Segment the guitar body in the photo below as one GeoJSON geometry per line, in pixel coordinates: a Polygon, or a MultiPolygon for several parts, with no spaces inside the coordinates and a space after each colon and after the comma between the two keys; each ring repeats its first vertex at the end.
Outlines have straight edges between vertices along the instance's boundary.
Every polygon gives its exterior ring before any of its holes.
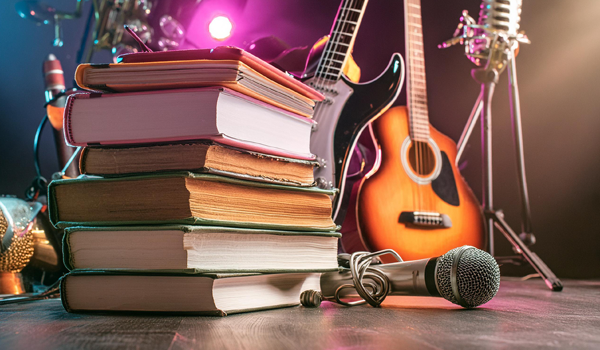
{"type": "MultiPolygon", "coordinates": [[[[311,150],[316,156],[320,166],[315,169],[315,178],[318,186],[324,188],[339,188],[340,194],[335,198],[332,215],[336,223],[341,224],[344,219],[352,186],[346,183],[346,176],[350,160],[349,156],[354,148],[362,130],[366,127],[367,123],[374,119],[386,110],[395,100],[400,92],[404,77],[404,66],[400,54],[394,54],[387,68],[380,76],[369,82],[363,83],[355,83],[342,75],[341,79],[321,91],[327,97],[326,101],[318,103],[313,118],[318,124],[311,137],[311,150]]],[[[309,85],[317,87],[313,78],[306,81],[309,85]]]]}
{"type": "Polygon", "coordinates": [[[362,242],[367,249],[374,251],[385,249],[394,249],[405,260],[413,260],[443,255],[449,250],[462,245],[471,245],[483,250],[485,242],[485,229],[481,209],[477,200],[455,166],[456,145],[451,139],[429,126],[430,143],[433,151],[428,154],[432,169],[431,182],[423,181],[423,177],[415,177],[417,165],[411,162],[411,141],[409,135],[409,121],[406,107],[394,107],[372,122],[372,133],[378,149],[378,159],[373,169],[362,181],[358,191],[356,207],[359,233],[362,242]],[[440,214],[442,217],[424,215],[418,220],[419,213],[440,214]]]}

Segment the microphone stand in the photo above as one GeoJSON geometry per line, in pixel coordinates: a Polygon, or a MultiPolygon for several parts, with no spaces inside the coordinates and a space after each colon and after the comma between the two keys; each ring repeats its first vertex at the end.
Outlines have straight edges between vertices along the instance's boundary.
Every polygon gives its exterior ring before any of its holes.
{"type": "Polygon", "coordinates": [[[526,260],[544,280],[547,286],[554,291],[562,291],[562,283],[537,254],[531,251],[528,247],[536,242],[532,231],[530,205],[526,179],[519,94],[517,80],[515,53],[519,42],[530,43],[523,33],[516,36],[503,35],[476,24],[465,10],[453,38],[437,47],[444,48],[460,43],[465,43],[466,54],[478,66],[482,59],[488,60],[485,68],[476,68],[471,71],[472,78],[481,85],[481,92],[475,103],[457,146],[457,165],[480,115],[481,120],[483,193],[482,205],[486,221],[490,254],[500,263],[516,263],[520,260],[526,260]],[[505,68],[508,68],[509,80],[509,95],[513,125],[513,137],[516,153],[521,204],[522,234],[518,235],[504,219],[503,210],[494,209],[493,199],[492,156],[492,112],[491,105],[496,84],[505,68]],[[494,234],[495,227],[510,242],[518,257],[495,257],[494,234]],[[487,47],[488,53],[479,51],[482,42],[489,40],[487,47]],[[462,28],[463,34],[459,35],[462,28]]]}

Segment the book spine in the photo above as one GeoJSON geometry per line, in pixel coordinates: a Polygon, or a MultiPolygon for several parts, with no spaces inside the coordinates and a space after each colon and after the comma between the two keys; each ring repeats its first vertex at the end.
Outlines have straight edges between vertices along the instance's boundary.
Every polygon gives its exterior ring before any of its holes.
{"type": "Polygon", "coordinates": [[[81,152],[79,163],[79,166],[80,174],[87,174],[86,163],[89,151],[88,147],[84,147],[81,152]]]}
{"type": "Polygon", "coordinates": [[[63,307],[67,312],[72,313],[73,311],[70,307],[68,303],[68,300],[66,286],[66,281],[69,276],[69,274],[68,274],[60,278],[59,286],[61,301],[63,307]]]}
{"type": "Polygon", "coordinates": [[[64,115],[64,133],[65,139],[67,144],[73,146],[83,146],[81,145],[76,145],[76,144],[73,138],[72,131],[71,120],[71,116],[73,105],[76,99],[78,94],[74,94],[69,96],[68,96],[65,108],[64,115]]]}
{"type": "Polygon", "coordinates": [[[89,67],[89,64],[79,64],[76,69],[75,74],[75,83],[81,88],[85,89],[86,87],[83,83],[83,78],[85,70],[89,67]]]}
{"type": "Polygon", "coordinates": [[[74,269],[74,265],[72,259],[70,243],[70,236],[71,236],[69,232],[65,232],[64,236],[63,237],[62,252],[63,256],[63,262],[66,268],[70,271],[74,269]]]}
{"type": "Polygon", "coordinates": [[[48,193],[47,197],[48,205],[48,213],[49,219],[51,223],[54,227],[59,227],[58,218],[58,209],[57,205],[55,189],[56,185],[55,181],[52,181],[48,186],[48,193]]]}

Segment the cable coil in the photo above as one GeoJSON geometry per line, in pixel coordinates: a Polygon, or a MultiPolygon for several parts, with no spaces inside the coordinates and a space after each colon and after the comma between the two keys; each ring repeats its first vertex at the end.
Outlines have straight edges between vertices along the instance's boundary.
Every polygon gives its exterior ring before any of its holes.
{"type": "Polygon", "coordinates": [[[306,290],[301,294],[300,299],[302,305],[308,307],[315,307],[319,306],[322,300],[328,300],[346,306],[353,306],[367,303],[374,307],[379,307],[390,292],[391,283],[385,273],[372,265],[374,261],[378,261],[377,257],[387,254],[391,254],[399,263],[403,261],[399,254],[393,250],[388,249],[372,253],[363,251],[353,253],[349,258],[348,263],[352,278],[353,284],[346,284],[339,286],[336,290],[333,298],[325,298],[322,293],[314,290],[306,290]],[[363,300],[356,301],[346,301],[342,300],[342,291],[353,288],[363,300]]]}

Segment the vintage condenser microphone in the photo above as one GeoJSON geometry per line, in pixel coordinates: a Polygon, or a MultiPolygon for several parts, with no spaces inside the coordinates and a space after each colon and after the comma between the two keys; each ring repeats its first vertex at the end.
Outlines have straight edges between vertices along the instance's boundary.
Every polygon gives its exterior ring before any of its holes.
{"type": "Polygon", "coordinates": [[[374,256],[391,252],[385,251],[374,253],[359,252],[353,254],[349,260],[349,268],[345,268],[338,272],[325,273],[321,275],[321,291],[305,291],[301,296],[301,303],[305,306],[318,306],[322,300],[330,300],[346,305],[358,304],[345,302],[341,299],[359,296],[373,306],[379,306],[387,295],[422,296],[442,297],[455,304],[468,308],[476,307],[490,301],[498,292],[500,281],[500,272],[496,260],[488,253],[471,246],[463,246],[449,251],[441,257],[385,264],[371,265],[374,256]]]}
{"type": "Polygon", "coordinates": [[[446,48],[460,43],[465,45],[465,53],[471,61],[478,65],[482,65],[491,59],[495,61],[502,61],[506,59],[506,49],[511,49],[505,45],[516,45],[515,50],[518,51],[518,43],[530,43],[529,39],[520,29],[522,0],[482,0],[480,8],[479,18],[477,22],[464,10],[462,14],[461,20],[452,38],[439,45],[438,48],[446,48]],[[501,56],[503,57],[490,57],[493,55],[501,56]]]}

